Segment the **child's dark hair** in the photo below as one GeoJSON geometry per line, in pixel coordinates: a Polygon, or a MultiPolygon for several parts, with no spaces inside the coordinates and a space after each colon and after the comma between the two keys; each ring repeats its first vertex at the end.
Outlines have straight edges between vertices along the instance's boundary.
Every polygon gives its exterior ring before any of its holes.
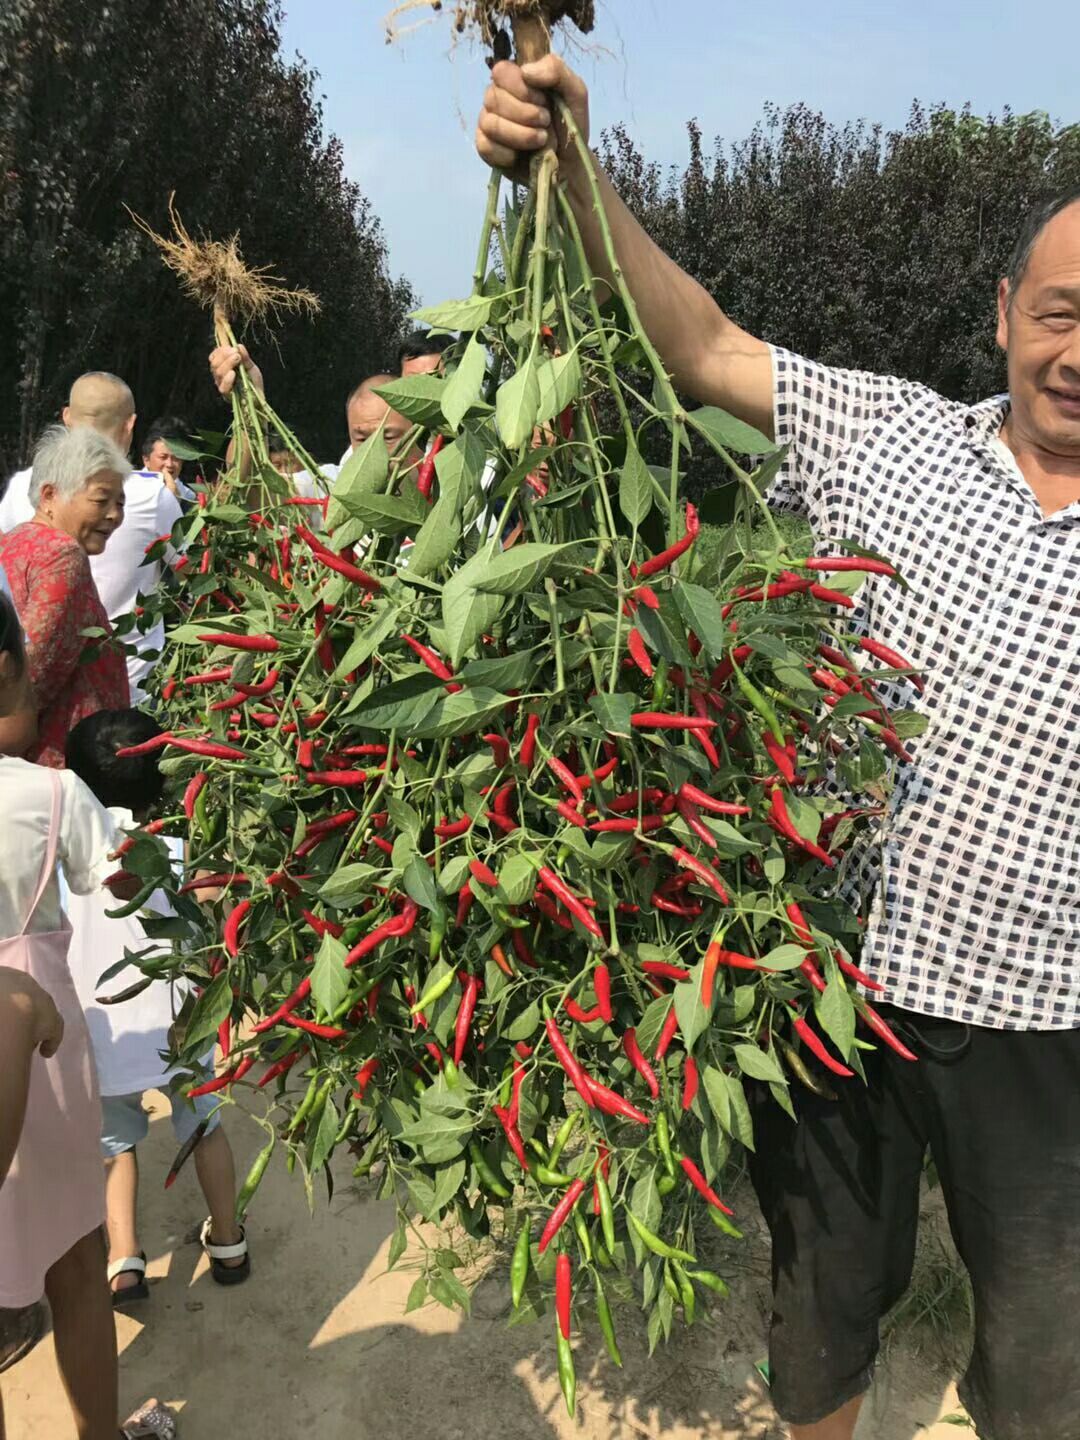
{"type": "Polygon", "coordinates": [[[22,625],[12,601],[4,591],[0,589],[0,652],[11,655],[15,679],[22,675],[26,662],[24,638],[22,625]]]}
{"type": "Polygon", "coordinates": [[[138,816],[152,810],[160,801],[164,788],[164,780],[158,764],[158,752],[132,757],[118,757],[116,751],[139,744],[162,733],[161,726],[150,716],[136,708],[98,711],[77,723],[69,733],[65,749],[66,766],[84,781],[104,806],[126,808],[138,816]]]}

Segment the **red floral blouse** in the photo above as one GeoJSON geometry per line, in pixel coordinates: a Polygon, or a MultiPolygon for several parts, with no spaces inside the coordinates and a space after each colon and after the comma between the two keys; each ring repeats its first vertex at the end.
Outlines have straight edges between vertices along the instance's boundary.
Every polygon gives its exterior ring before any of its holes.
{"type": "Polygon", "coordinates": [[[26,636],[31,680],[39,708],[39,738],[25,758],[56,768],[63,768],[67,734],[78,721],[100,710],[123,708],[131,703],[124,655],[106,639],[87,638],[80,632],[96,627],[111,635],[111,626],[95,586],[86,553],[74,539],[50,526],[31,520],[0,536],[0,556],[26,636]]]}

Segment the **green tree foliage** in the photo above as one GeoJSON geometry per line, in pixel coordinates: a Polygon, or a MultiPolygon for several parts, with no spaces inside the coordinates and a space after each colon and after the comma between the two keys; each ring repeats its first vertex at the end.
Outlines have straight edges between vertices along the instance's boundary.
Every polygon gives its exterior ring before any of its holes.
{"type": "Polygon", "coordinates": [[[1023,216],[1039,199],[1080,184],[1080,125],[1057,128],[1045,114],[981,118],[969,112],[913,107],[905,130],[889,133],[863,122],[837,127],[801,104],[784,111],[773,108],[743,143],[704,147],[700,125],[689,123],[690,163],[666,173],[645,159],[624,128],[616,127],[602,139],[602,159],[618,190],[655,240],[714,295],[732,317],[753,333],[825,362],[880,370],[927,382],[949,396],[972,401],[1004,387],[1004,363],[994,344],[994,292],[1023,216]]]}
{"type": "Polygon", "coordinates": [[[380,223],[360,190],[345,177],[340,141],[325,136],[312,72],[302,60],[281,55],[277,0],[111,0],[108,5],[71,5],[62,0],[8,0],[0,10],[0,463],[8,470],[24,457],[37,429],[55,414],[73,377],[87,368],[110,369],[130,381],[144,423],[160,412],[180,412],[196,424],[221,429],[224,415],[205,370],[210,341],[207,317],[182,296],[147,239],[133,229],[124,204],[164,229],[170,190],[189,230],[223,236],[239,230],[245,258],[318,293],[324,308],[317,321],[297,319],[282,327],[277,346],[259,345],[269,384],[319,456],[333,459],[344,444],[343,398],[359,378],[386,365],[412,299],[408,285],[391,277],[380,223]]]}

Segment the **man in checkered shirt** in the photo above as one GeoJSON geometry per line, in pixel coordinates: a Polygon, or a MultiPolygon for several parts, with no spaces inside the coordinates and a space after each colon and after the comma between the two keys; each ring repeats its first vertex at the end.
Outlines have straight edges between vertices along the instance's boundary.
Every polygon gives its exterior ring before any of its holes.
{"type": "MultiPolygon", "coordinates": [[[[920,1054],[917,1065],[875,1051],[865,1089],[849,1085],[835,1104],[805,1095],[796,1126],[765,1095],[756,1108],[753,1178],[773,1239],[774,1310],[770,1353],[774,1402],[797,1440],[851,1440],[878,1348],[878,1322],[910,1282],[923,1162],[928,1148],[937,1166],[954,1236],[975,1288],[976,1347],[960,1392],[983,1440],[1076,1440],[1080,1435],[1080,1073],[1080,826],[1080,191],[1041,208],[1024,227],[998,297],[998,341],[1008,355],[1009,394],[971,407],[948,401],[918,383],[821,366],[750,337],[650,241],[604,179],[604,209],[643,322],[682,392],[731,412],[789,448],[772,499],[808,515],[821,542],[848,537],[890,556],[911,584],[907,593],[879,581],[864,587],[854,625],[908,655],[927,676],[920,707],[930,721],[896,795],[885,846],[881,904],[869,922],[863,966],[885,989],[889,1016],[920,1054]]],[[[588,134],[587,89],[556,56],[527,67],[496,64],[476,135],[482,157],[507,170],[547,144],[553,120],[545,91],[559,90],[588,134]]],[[[563,176],[597,274],[607,274],[605,250],[585,174],[571,144],[556,130],[563,176]]]]}

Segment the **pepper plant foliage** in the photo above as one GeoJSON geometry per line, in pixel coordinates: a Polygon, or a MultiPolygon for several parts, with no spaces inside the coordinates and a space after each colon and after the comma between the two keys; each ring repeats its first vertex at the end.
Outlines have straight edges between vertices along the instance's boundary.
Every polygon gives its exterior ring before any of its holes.
{"type": "MultiPolygon", "coordinates": [[[[806,1045],[826,1053],[833,1070],[860,1070],[852,965],[859,925],[837,892],[849,848],[871,827],[915,712],[887,713],[875,682],[911,682],[865,657],[847,616],[859,584],[893,584],[887,564],[851,549],[824,574],[790,552],[758,498],[782,459],[765,438],[716,408],[684,412],[626,294],[601,309],[574,219],[549,156],[500,210],[500,178],[492,180],[471,296],[420,316],[461,336],[442,373],[393,381],[380,393],[416,427],[394,456],[379,432],[352,456],[325,507],[299,500],[269,465],[262,433],[269,418],[302,453],[300,443],[242,378],[233,418],[253,467],[205,496],[172,537],[186,546],[160,677],[172,821],[189,844],[188,875],[217,877],[176,895],[176,955],[149,963],[196,986],[177,1056],[192,1067],[213,1036],[232,1048],[217,1086],[262,1085],[269,1140],[239,1208],[276,1148],[311,1184],[346,1152],[358,1175],[383,1165],[382,1190],[399,1201],[396,1262],[414,1217],[486,1235],[497,1211],[520,1223],[513,1287],[521,1312],[544,1310],[558,1274],[561,1372],[569,1385],[569,1259],[582,1323],[593,1304],[615,1353],[605,1286],[643,1297],[653,1344],[720,1281],[694,1265],[702,1228],[731,1226],[717,1195],[732,1146],[754,1144],[744,1083],[765,1083],[785,1107],[792,1080],[822,1086],[806,1045]],[[700,455],[720,454],[739,483],[742,502],[716,561],[698,561],[696,516],[679,491],[700,455]],[[670,462],[657,470],[642,458],[655,433],[667,435],[670,462]],[[839,771],[849,792],[842,803],[818,782],[839,771]],[[732,455],[766,454],[751,476],[732,455]]],[[[409,1302],[469,1303],[455,1254],[432,1248],[409,1302]]],[[[127,862],[159,879],[151,843],[139,839],[127,862]]]]}

